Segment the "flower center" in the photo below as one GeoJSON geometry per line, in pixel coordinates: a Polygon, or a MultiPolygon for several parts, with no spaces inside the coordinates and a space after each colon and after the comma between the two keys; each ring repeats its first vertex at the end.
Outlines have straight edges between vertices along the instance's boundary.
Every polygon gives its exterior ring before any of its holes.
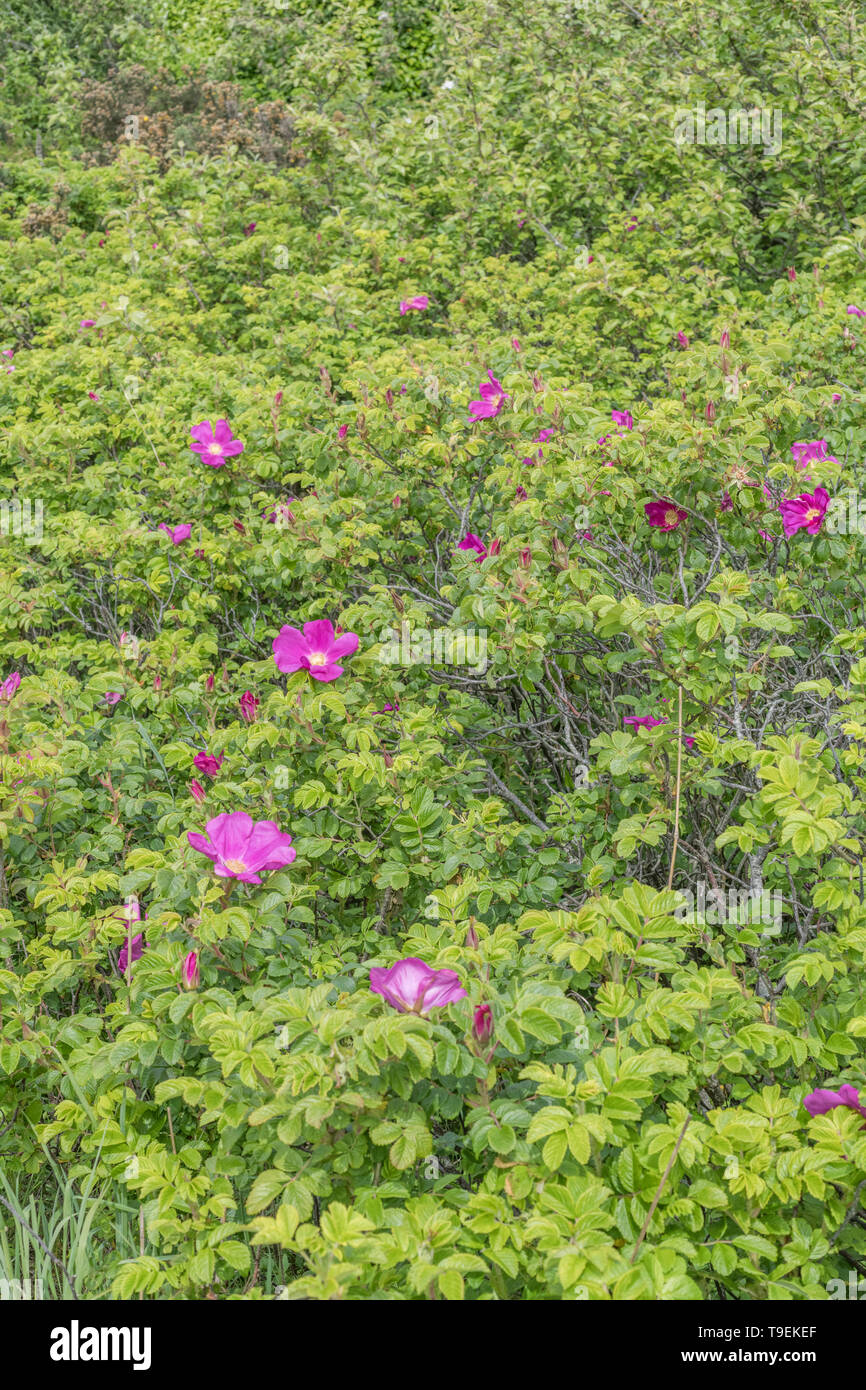
{"type": "Polygon", "coordinates": [[[821,512],[820,509],[814,507],[807,510],[805,514],[805,518],[808,522],[821,516],[821,512]]]}
{"type": "Polygon", "coordinates": [[[328,664],[328,659],[326,654],[321,652],[314,652],[309,654],[308,660],[311,666],[321,667],[328,664]]]}
{"type": "Polygon", "coordinates": [[[665,523],[669,525],[674,525],[678,522],[679,516],[677,511],[673,510],[669,510],[665,512],[665,523]]]}
{"type": "Polygon", "coordinates": [[[234,873],[241,873],[246,872],[246,866],[244,862],[238,859],[229,858],[223,861],[227,869],[234,873]]]}
{"type": "Polygon", "coordinates": [[[222,449],[221,445],[213,441],[208,447],[209,454],[214,455],[222,455],[222,449]]]}

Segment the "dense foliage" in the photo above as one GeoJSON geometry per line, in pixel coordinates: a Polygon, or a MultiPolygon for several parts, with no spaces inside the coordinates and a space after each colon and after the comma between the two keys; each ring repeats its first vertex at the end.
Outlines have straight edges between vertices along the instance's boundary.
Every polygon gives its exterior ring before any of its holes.
{"type": "Polygon", "coordinates": [[[860,108],[866,33],[856,5],[795,0],[513,4],[219,3],[12,0],[3,15],[0,428],[0,1276],[42,1278],[53,1295],[177,1298],[824,1299],[866,1261],[864,1061],[866,667],[863,556],[866,167],[860,108]],[[290,835],[295,856],[243,878],[245,844],[207,856],[188,838],[225,813],[245,813],[290,835]],[[781,146],[682,143],[677,113],[699,105],[778,112],[781,146]],[[407,1012],[370,975],[408,957],[458,977],[443,1005],[407,1012]],[[344,640],[337,668],[319,648],[278,633],[325,619],[344,640]],[[811,1092],[847,1087],[848,1104],[802,1103],[811,1092]],[[773,912],[751,921],[743,904],[770,900],[773,912]]]}

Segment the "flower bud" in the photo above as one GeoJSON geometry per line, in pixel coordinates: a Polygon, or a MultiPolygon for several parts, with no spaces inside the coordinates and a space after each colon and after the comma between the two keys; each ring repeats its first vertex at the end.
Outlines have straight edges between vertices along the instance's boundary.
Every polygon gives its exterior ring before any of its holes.
{"type": "Polygon", "coordinates": [[[473,1019],[473,1034],[477,1042],[481,1044],[487,1043],[493,1034],[493,1021],[492,1010],[488,1004],[482,1004],[475,1009],[473,1019]]]}
{"type": "Polygon", "coordinates": [[[196,952],[192,951],[185,957],[182,966],[182,973],[183,985],[186,990],[193,990],[198,988],[200,978],[199,973],[198,961],[196,952]]]}

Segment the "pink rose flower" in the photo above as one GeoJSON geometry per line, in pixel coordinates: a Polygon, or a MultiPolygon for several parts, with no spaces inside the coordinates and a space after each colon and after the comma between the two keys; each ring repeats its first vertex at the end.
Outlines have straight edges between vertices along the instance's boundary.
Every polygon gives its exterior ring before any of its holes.
{"type": "Polygon", "coordinates": [[[279,670],[289,675],[302,669],[308,670],[312,678],[321,682],[330,682],[343,674],[343,667],[338,664],[339,660],[352,654],[358,649],[359,637],[351,632],[336,637],[332,623],[326,619],[305,623],[303,632],[288,625],[283,626],[273,642],[274,659],[279,670]]]}
{"type": "Polygon", "coordinates": [[[0,702],[9,704],[19,687],[21,682],[20,672],[12,672],[0,685],[0,702]]]}
{"type": "Polygon", "coordinates": [[[648,523],[652,526],[665,531],[669,531],[674,529],[687,519],[688,513],[677,507],[674,502],[664,499],[645,504],[644,510],[648,523]]]}
{"type": "Polygon", "coordinates": [[[479,563],[485,559],[488,553],[487,548],[478,536],[473,533],[468,533],[459,543],[457,548],[462,551],[466,551],[471,550],[476,552],[476,562],[479,563]]]}
{"type": "Polygon", "coordinates": [[[425,311],[429,306],[429,300],[428,296],[422,294],[408,300],[401,300],[399,307],[401,316],[411,311],[425,311]]]}
{"type": "Polygon", "coordinates": [[[143,934],[139,933],[131,939],[131,943],[127,939],[120,951],[118,959],[118,969],[121,975],[125,975],[129,964],[128,949],[131,944],[131,958],[133,963],[141,957],[146,944],[143,939],[143,934]]]}
{"type": "Polygon", "coordinates": [[[805,529],[812,535],[820,533],[829,502],[829,495],[825,489],[818,487],[813,494],[805,493],[793,499],[783,501],[779,503],[779,510],[782,517],[785,537],[791,537],[797,530],[805,529]]]}
{"type": "Polygon", "coordinates": [[[227,458],[241,454],[245,448],[241,442],[233,437],[233,432],[225,418],[217,421],[213,429],[209,420],[192,427],[190,431],[193,441],[189,446],[192,451],[198,453],[206,464],[215,467],[223,466],[227,458]]]}
{"type": "Polygon", "coordinates": [[[792,444],[791,449],[798,469],[805,469],[811,462],[832,462],[838,464],[838,460],[833,456],[827,456],[827,445],[824,439],[807,442],[809,443],[799,442],[792,444]]]}
{"type": "Polygon", "coordinates": [[[207,822],[205,834],[191,831],[187,833],[188,844],[214,862],[216,876],[256,884],[261,884],[260,873],[284,868],[295,860],[296,852],[291,843],[291,836],[281,831],[275,822],[268,820],[256,822],[245,812],[224,812],[207,822]]]}
{"type": "Polygon", "coordinates": [[[411,1012],[426,1016],[432,1008],[443,1007],[467,995],[456,973],[447,969],[436,971],[416,957],[398,960],[391,968],[373,967],[370,971],[370,989],[381,996],[400,1012],[411,1012]]]}
{"type": "Polygon", "coordinates": [[[470,420],[476,420],[496,417],[500,413],[505,401],[510,399],[499,382],[488,369],[488,382],[481,383],[479,387],[479,400],[470,402],[469,409],[470,420]]]}
{"type": "Polygon", "coordinates": [[[819,1089],[806,1096],[803,1101],[804,1106],[812,1117],[825,1114],[836,1107],[847,1107],[866,1117],[866,1109],[860,1101],[858,1089],[848,1084],[843,1084],[837,1092],[827,1089],[819,1089]]]}
{"type": "Polygon", "coordinates": [[[191,523],[184,523],[176,527],[172,528],[165,523],[160,523],[158,529],[165,532],[171,539],[173,545],[177,546],[190,537],[192,528],[191,523]]]}
{"type": "Polygon", "coordinates": [[[199,751],[193,759],[193,766],[198,770],[212,777],[216,776],[224,760],[224,755],[215,756],[211,755],[205,751],[199,751]]]}

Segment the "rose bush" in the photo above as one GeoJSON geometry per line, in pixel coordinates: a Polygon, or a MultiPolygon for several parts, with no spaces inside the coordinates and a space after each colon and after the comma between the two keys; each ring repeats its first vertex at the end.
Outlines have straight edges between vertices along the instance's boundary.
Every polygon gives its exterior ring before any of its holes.
{"type": "MultiPolygon", "coordinates": [[[[285,33],[292,64],[246,72],[221,17],[203,55],[217,78],[289,103],[303,159],[270,161],[177,148],[165,166],[139,141],[98,166],[59,77],[58,149],[37,159],[10,112],[0,188],[4,330],[0,601],[0,1124],[5,1172],[39,1199],[61,1180],[109,1202],[86,1236],[99,1252],[80,1290],[85,1296],[520,1299],[820,1299],[866,1257],[864,882],[866,718],[863,355],[856,305],[864,296],[863,175],[849,79],[864,69],[863,38],[833,4],[818,27],[741,0],[727,14],[674,1],[644,17],[588,6],[535,15],[473,1],[417,24],[423,81],[389,77],[360,4],[285,33]],[[735,106],[771,98],[783,113],[782,149],[675,146],[674,110],[710,96],[704,66],[735,106]],[[764,893],[780,906],[769,921],[739,911],[764,893]]],[[[86,78],[102,78],[93,11],[76,5],[86,78]]],[[[121,59],[147,57],[147,36],[130,24],[121,59]]],[[[249,52],[294,18],[266,15],[249,52]]]]}

